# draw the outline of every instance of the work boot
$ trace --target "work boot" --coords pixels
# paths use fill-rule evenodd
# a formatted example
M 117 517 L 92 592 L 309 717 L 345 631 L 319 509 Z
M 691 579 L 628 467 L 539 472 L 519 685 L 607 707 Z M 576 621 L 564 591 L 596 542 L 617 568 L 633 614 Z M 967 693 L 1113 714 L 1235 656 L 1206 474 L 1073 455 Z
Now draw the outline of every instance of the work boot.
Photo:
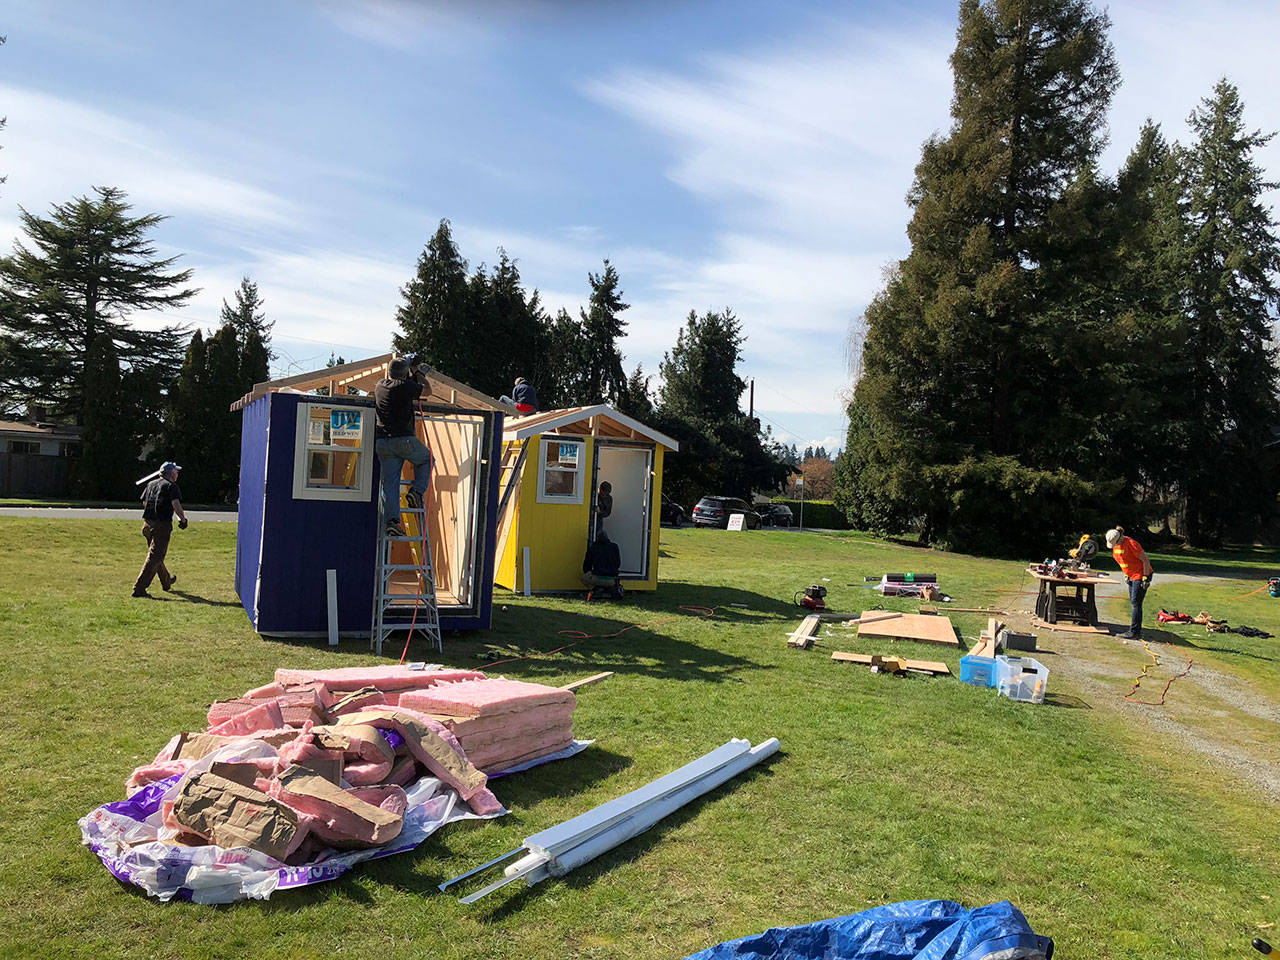
M 1141 639 L 1141 633 L 1135 633 L 1131 630 L 1127 630 L 1126 632 L 1118 635 L 1119 638 L 1129 640 Z
M 411 490 L 406 493 L 405 498 L 407 505 L 413 509 L 422 509 L 424 502 L 423 494 Z
M 405 530 L 399 521 L 393 521 L 387 523 L 386 530 L 386 535 L 390 537 L 403 537 L 407 535 Z
M 166 593 L 172 590 L 173 585 L 176 581 L 178 579 L 176 575 L 172 575 L 168 584 L 166 585 L 162 584 L 162 588 Z
M 136 590 L 135 588 L 131 595 L 134 598 L 143 598 L 152 599 L 152 596 L 145 590 Z

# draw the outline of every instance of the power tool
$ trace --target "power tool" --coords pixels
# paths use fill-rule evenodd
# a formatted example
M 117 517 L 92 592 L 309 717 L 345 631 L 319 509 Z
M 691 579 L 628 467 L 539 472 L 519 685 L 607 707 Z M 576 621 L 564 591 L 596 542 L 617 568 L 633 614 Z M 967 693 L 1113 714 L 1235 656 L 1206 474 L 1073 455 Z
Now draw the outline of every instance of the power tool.
M 1085 534 L 1080 539 L 1077 546 L 1068 551 L 1068 559 L 1060 561 L 1060 566 L 1065 569 L 1088 572 L 1091 561 L 1098 555 L 1098 542 L 1093 540 L 1090 534 Z
M 802 591 L 798 591 L 793 599 L 797 605 L 810 610 L 826 610 L 825 598 L 827 594 L 826 588 L 814 583 Z

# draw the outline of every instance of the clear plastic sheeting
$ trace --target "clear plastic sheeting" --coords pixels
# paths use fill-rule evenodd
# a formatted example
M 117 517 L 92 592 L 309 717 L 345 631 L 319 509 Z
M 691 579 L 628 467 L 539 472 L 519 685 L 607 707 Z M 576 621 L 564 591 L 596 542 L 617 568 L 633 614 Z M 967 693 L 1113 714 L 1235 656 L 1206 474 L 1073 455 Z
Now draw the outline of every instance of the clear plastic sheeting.
M 855 914 L 794 927 L 774 928 L 760 934 L 722 943 L 691 955 L 686 960 L 882 960 L 1052 960 L 1054 947 L 1052 939 L 1034 933 L 1023 914 L 1007 900 L 970 910 L 948 900 L 919 900 L 889 904 Z

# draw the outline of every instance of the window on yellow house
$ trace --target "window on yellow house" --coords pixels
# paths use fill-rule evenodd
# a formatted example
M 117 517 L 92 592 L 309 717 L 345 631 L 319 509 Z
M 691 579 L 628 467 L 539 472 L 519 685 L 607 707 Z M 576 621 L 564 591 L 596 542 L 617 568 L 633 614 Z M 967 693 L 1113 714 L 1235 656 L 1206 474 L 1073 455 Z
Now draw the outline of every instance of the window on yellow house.
M 551 435 L 541 439 L 541 456 L 539 462 L 539 482 L 537 498 L 539 502 L 579 504 L 583 502 L 583 482 L 585 451 L 585 442 L 581 440 L 566 440 Z

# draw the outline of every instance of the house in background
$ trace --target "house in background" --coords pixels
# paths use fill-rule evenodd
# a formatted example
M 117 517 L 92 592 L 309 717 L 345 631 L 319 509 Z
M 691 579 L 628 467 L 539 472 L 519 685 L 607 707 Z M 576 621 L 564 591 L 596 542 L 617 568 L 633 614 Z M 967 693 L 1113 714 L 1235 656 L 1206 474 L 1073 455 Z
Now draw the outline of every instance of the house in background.
M 508 420 L 504 432 L 503 493 L 499 513 L 497 585 L 522 593 L 581 591 L 582 562 L 595 525 L 596 490 L 603 480 L 612 485 L 613 511 L 603 524 L 608 536 L 621 548 L 621 578 L 627 590 L 652 591 L 658 587 L 658 546 L 664 454 L 678 451 L 678 442 L 605 404 L 548 411 Z
M 42 422 L 36 409 L 31 418 L 24 421 L 0 421 L 0 497 L 65 497 L 71 493 L 71 469 L 81 450 L 83 427 Z

